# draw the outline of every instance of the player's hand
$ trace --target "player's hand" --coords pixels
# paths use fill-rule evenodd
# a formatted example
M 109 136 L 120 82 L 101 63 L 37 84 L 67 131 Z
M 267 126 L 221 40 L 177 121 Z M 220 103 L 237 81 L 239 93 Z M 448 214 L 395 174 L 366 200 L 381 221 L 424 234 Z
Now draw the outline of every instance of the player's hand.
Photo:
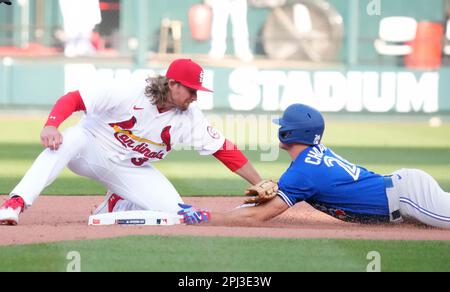
M 188 225 L 192 225 L 210 221 L 211 217 L 211 213 L 209 211 L 205 210 L 200 210 L 196 209 L 190 205 L 184 204 L 180 204 L 179 202 L 178 206 L 183 209 L 181 209 L 177 214 L 183 216 L 183 222 Z
M 45 126 L 41 132 L 41 145 L 52 150 L 58 150 L 60 146 L 63 142 L 63 137 L 56 127 L 52 126 Z

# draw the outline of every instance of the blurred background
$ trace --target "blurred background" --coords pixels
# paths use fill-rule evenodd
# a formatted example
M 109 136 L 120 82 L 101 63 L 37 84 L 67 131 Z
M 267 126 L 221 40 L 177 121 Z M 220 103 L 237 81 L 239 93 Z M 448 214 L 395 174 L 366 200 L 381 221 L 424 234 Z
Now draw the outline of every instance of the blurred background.
M 172 0 L 12 0 L 10 5 L 0 3 L 0 108 L 48 108 L 64 93 L 77 88 L 78 84 L 102 78 L 113 79 L 162 74 L 172 59 L 183 57 L 194 59 L 205 67 L 205 85 L 215 89 L 214 94 L 201 93 L 199 106 L 205 110 L 261 111 L 265 112 L 280 111 L 295 101 L 312 105 L 325 112 L 368 113 L 401 113 L 444 114 L 450 110 L 450 22 L 450 0 Z

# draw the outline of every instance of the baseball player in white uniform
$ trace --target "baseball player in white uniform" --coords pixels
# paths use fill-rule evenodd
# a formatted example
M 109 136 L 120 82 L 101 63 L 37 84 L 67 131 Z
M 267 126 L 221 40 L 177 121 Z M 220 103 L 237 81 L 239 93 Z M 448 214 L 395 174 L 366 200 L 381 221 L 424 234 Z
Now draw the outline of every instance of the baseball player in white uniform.
M 105 202 L 97 209 L 96 213 L 115 211 L 115 207 L 128 210 L 136 210 L 141 209 L 173 213 L 179 209 L 178 204 L 183 202 L 178 192 L 165 176 L 152 166 L 152 163 L 163 159 L 172 151 L 174 144 L 190 145 L 202 155 L 213 155 L 229 168 L 253 185 L 262 179 L 249 161 L 235 145 L 226 139 L 210 125 L 200 110 L 193 103 L 197 98 L 197 90 L 210 91 L 202 86 L 203 69 L 190 59 L 179 59 L 172 62 L 165 75 L 132 84 L 99 84 L 66 94 L 57 101 L 41 133 L 41 143 L 46 149 L 38 157 L 20 182 L 10 193 L 10 199 L 6 200 L 0 208 L 0 224 L 14 225 L 18 224 L 19 214 L 26 208 L 31 206 L 45 187 L 51 184 L 66 166 L 76 174 L 91 178 L 103 184 L 108 190 Z M 85 111 L 86 114 L 77 125 L 68 129 L 62 135 L 56 128 L 75 111 Z

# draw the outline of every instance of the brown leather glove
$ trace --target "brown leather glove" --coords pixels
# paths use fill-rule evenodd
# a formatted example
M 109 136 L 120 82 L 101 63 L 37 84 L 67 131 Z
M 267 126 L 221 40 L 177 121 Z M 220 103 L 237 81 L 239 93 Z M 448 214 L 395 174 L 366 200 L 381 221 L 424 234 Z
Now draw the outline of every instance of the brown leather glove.
M 250 197 L 245 200 L 245 204 L 258 204 L 266 202 L 271 200 L 277 196 L 278 190 L 278 185 L 276 181 L 270 180 L 264 180 L 250 187 L 245 191 L 245 195 Z

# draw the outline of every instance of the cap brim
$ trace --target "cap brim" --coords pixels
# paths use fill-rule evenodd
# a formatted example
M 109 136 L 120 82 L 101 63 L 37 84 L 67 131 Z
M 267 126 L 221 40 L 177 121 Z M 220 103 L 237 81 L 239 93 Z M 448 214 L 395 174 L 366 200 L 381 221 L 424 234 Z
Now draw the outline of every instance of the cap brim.
M 201 91 L 212 92 L 214 91 L 209 89 L 208 89 L 202 86 L 190 84 L 186 82 L 179 82 L 183 85 L 189 88 Z
M 272 121 L 274 124 L 281 125 L 281 119 L 283 118 L 279 117 L 278 118 L 274 118 Z

